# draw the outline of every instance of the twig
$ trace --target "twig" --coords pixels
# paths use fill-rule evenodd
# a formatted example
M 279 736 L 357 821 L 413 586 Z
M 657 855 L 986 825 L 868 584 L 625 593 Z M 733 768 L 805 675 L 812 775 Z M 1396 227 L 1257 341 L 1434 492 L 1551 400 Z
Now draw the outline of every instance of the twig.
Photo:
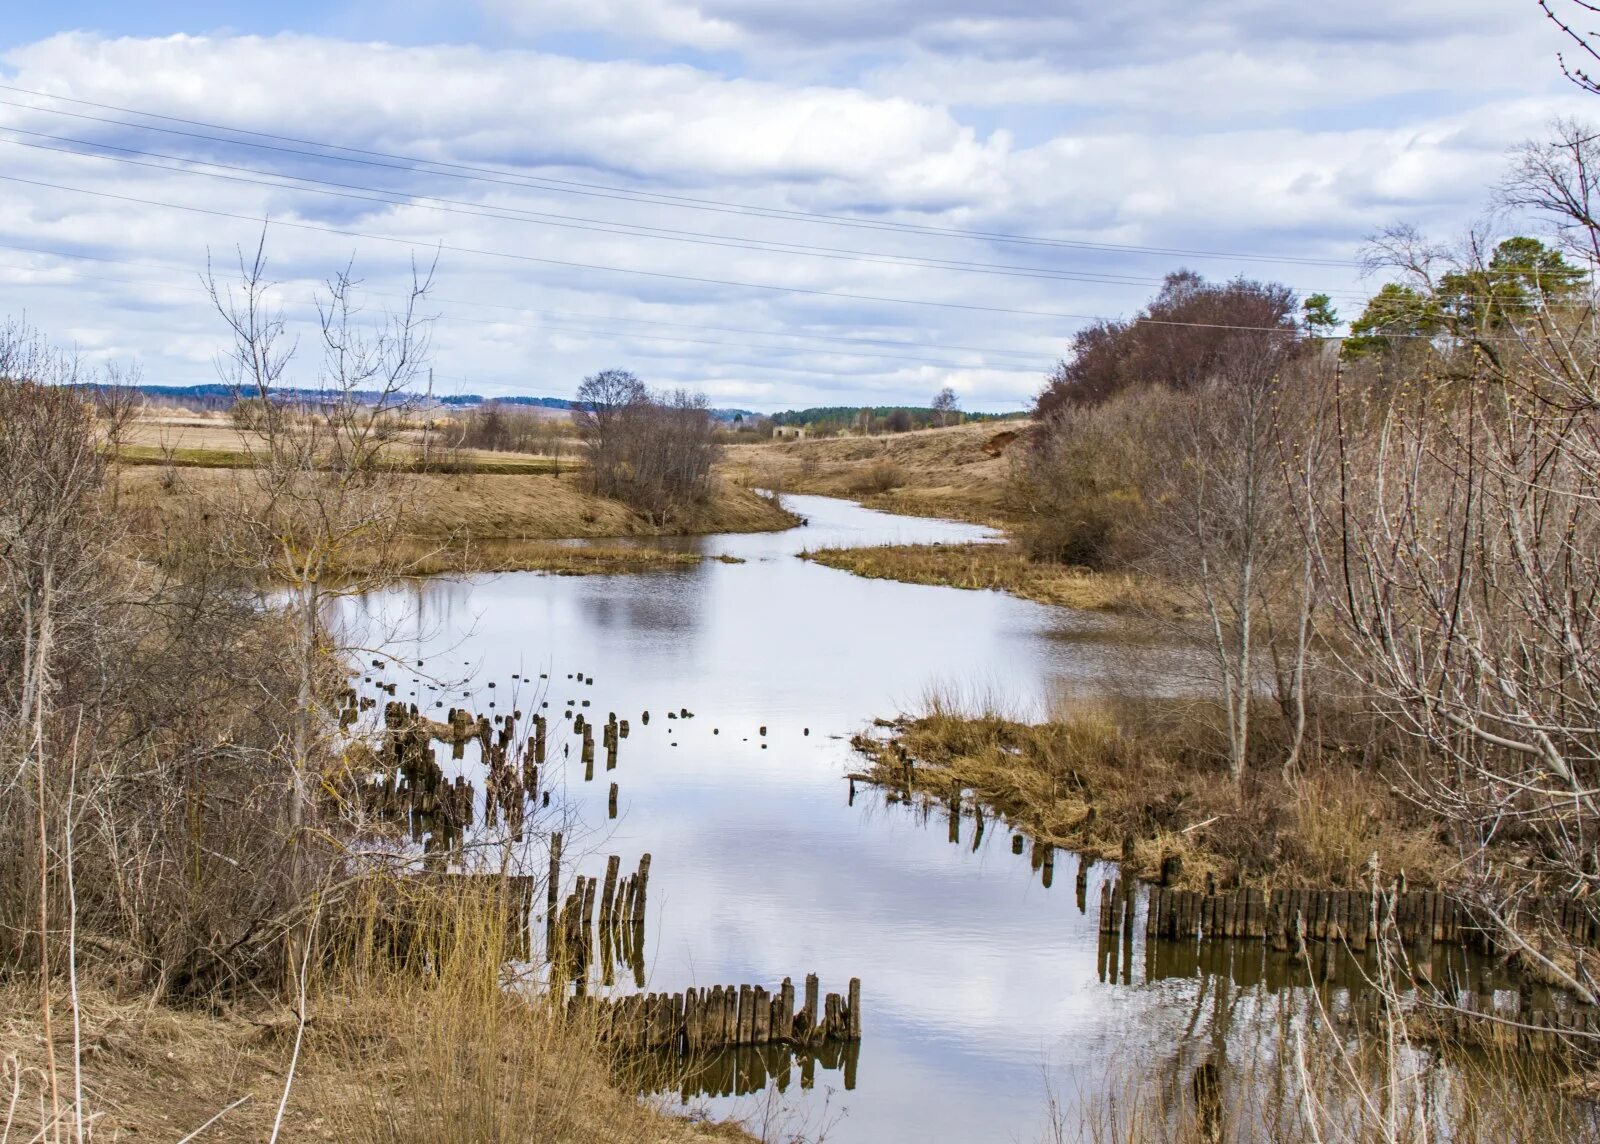
M 246 1102 L 252 1098 L 252 1094 L 247 1093 L 223 1108 L 216 1113 L 194 1130 L 177 1141 L 176 1144 L 188 1144 L 228 1112 Z

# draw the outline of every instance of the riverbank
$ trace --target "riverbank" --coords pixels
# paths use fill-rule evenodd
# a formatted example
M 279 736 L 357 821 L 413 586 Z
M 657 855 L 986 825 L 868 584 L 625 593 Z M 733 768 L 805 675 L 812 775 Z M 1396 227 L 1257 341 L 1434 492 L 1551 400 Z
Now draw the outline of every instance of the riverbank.
M 802 553 L 803 558 L 866 578 L 976 590 L 1002 591 L 1041 603 L 1087 610 L 1127 611 L 1140 609 L 1176 613 L 1175 603 L 1162 598 L 1154 586 L 1133 576 L 1036 562 L 1006 543 L 971 543 L 818 549 Z
M 1353 765 L 1336 753 L 1319 754 L 1291 781 L 1277 767 L 1253 769 L 1237 787 L 1205 741 L 1193 704 L 1117 713 L 1109 709 L 1060 714 L 1048 723 L 1026 723 L 991 712 L 965 712 L 935 699 L 926 713 L 886 725 L 883 736 L 858 736 L 854 744 L 869 761 L 867 777 L 886 788 L 942 800 L 959 788 L 1038 842 L 1121 863 L 1129 874 L 1198 889 L 1210 879 L 1221 885 L 1357 887 L 1372 856 L 1389 873 L 1404 870 L 1415 886 L 1438 885 L 1454 857 L 1438 838 L 1437 826 L 1408 803 L 1381 773 Z
M 1014 446 L 1026 422 L 972 424 L 873 437 L 846 437 L 728 446 L 721 469 L 733 481 L 777 491 L 831 496 L 854 500 L 870 508 L 904 515 L 955 519 L 1002 529 L 1015 522 L 1009 503 L 1007 450 Z
M 477 1038 L 451 1025 L 421 985 L 412 990 L 413 1011 L 396 1010 L 380 995 L 325 994 L 309 1002 L 304 1036 L 290 1007 L 235 1003 L 212 1011 L 150 1003 L 146 995 L 124 996 L 107 986 L 83 982 L 80 991 L 82 1110 L 97 1139 L 197 1140 L 217 1144 L 255 1144 L 271 1138 L 282 1101 L 280 1140 L 383 1141 L 389 1144 L 461 1144 L 522 1138 L 519 1123 L 537 1140 L 697 1144 L 755 1140 L 735 1122 L 696 1122 L 641 1102 L 614 1080 L 614 1066 L 583 1029 L 568 1029 L 512 994 L 490 1014 L 470 1005 L 471 1017 L 490 1021 Z M 38 987 L 14 980 L 0 989 L 6 1018 L 0 1022 L 0 1081 L 19 1092 L 7 1125 L 27 1136 L 49 1105 L 50 1058 L 40 1034 Z M 73 1014 L 62 982 L 52 1005 L 55 1063 L 63 1110 L 71 1109 L 74 1089 Z
M 621 503 L 585 492 L 577 474 L 425 474 L 405 476 L 405 496 L 411 507 L 402 523 L 402 540 L 414 562 L 405 567 L 412 575 L 483 571 L 547 571 L 565 574 L 633 572 L 694 563 L 697 556 L 616 545 L 585 549 L 551 542 L 562 540 L 781 531 L 800 522 L 773 499 L 724 479 L 715 479 L 708 498 L 670 525 L 655 525 Z M 150 545 L 183 532 L 189 522 L 205 517 L 217 504 L 250 492 L 249 473 L 231 468 L 169 469 L 135 465 L 121 472 L 122 509 L 140 521 L 135 533 Z M 346 562 L 358 567 L 362 556 L 357 551 Z

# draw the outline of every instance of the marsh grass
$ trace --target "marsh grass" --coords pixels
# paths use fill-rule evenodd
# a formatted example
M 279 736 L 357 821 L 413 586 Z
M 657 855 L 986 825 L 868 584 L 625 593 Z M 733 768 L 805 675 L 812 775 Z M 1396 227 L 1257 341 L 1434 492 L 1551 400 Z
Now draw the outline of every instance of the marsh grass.
M 513 896 L 492 891 L 492 880 L 399 875 L 366 878 L 347 900 L 324 910 L 303 999 L 259 995 L 184 1006 L 155 1003 L 146 993 L 121 991 L 113 979 L 86 970 L 75 1010 L 59 988 L 54 1047 L 59 1061 L 81 1060 L 83 1103 L 63 1102 L 62 1119 L 53 1117 L 46 1054 L 38 1020 L 37 985 L 20 975 L 0 984 L 0 1142 L 81 1138 L 69 1126 L 82 1111 L 83 1139 L 190 1140 L 230 1144 L 274 1139 L 287 1140 L 334 1140 L 380 1144 L 576 1144 L 580 1142 L 751 1140 L 738 1125 L 691 1121 L 640 1099 L 635 1065 L 611 1052 L 595 1020 L 552 999 L 525 953 Z M 81 1053 L 74 1055 L 72 1028 L 81 1027 Z
M 939 799 L 958 786 L 1040 842 L 1123 863 L 1132 874 L 1155 878 L 1166 860 L 1175 885 L 1198 888 L 1210 876 L 1224 884 L 1354 886 L 1374 853 L 1384 869 L 1404 869 L 1417 885 L 1438 881 L 1451 858 L 1427 823 L 1378 774 L 1335 755 L 1315 755 L 1292 780 L 1274 766 L 1252 770 L 1243 786 L 1232 783 L 1210 739 L 1204 712 L 1191 702 L 1074 705 L 1042 721 L 1028 721 L 992 702 L 932 691 L 917 715 L 894 723 L 887 738 L 858 737 L 857 746 L 871 759 L 873 779 L 891 788 L 911 787 Z
M 568 544 L 557 541 L 490 540 L 481 542 L 434 546 L 414 545 L 415 556 L 405 565 L 412 576 L 467 572 L 492 573 L 534 571 L 562 575 L 622 574 L 689 568 L 701 563 L 702 557 L 697 553 L 613 544 Z
M 317 1085 L 339 1139 L 375 1144 L 494 1144 L 499 1142 L 675 1140 L 693 1138 L 690 1125 L 666 1119 L 631 1096 L 626 1063 L 611 1055 L 589 1010 L 569 1010 L 560 994 L 547 993 L 530 963 L 508 960 L 508 935 L 516 930 L 511 895 L 485 894 L 481 883 L 446 877 L 432 881 L 427 892 L 411 897 L 402 941 L 381 911 L 361 910 L 342 954 L 327 967 L 321 988 L 339 1007 L 342 1019 L 313 1036 L 309 1057 L 326 1075 Z M 370 892 L 386 893 L 381 881 Z
M 1171 602 L 1163 599 L 1157 585 L 1125 573 L 1102 573 L 1074 566 L 1036 562 L 1011 544 L 983 543 L 935 544 L 822 549 L 803 553 L 806 559 L 864 577 L 975 590 L 995 590 L 1043 603 L 1080 609 L 1118 611 L 1145 610 L 1174 611 Z

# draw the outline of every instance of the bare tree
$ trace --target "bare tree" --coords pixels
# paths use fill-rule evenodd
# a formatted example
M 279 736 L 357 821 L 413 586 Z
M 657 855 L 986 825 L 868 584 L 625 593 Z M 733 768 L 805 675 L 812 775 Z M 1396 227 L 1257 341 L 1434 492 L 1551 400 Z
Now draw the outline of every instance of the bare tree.
M 120 500 L 122 456 L 132 427 L 142 411 L 145 401 L 140 385 L 143 373 L 137 362 L 127 366 L 113 363 L 106 366 L 104 380 L 90 389 L 112 471 L 111 485 L 114 508 Z
M 321 351 L 315 386 L 317 408 L 291 409 L 280 390 L 298 347 L 273 301 L 263 234 L 252 255 L 239 254 L 239 282 L 224 283 L 208 272 L 205 286 L 232 336 L 232 346 L 218 368 L 239 399 L 254 402 L 260 414 L 253 428 L 240 435 L 251 461 L 239 493 L 218 509 L 230 526 L 233 558 L 286 589 L 297 636 L 294 642 L 297 688 L 290 756 L 289 830 L 303 849 L 314 796 L 312 768 L 319 736 L 328 732 L 319 699 L 321 666 L 335 659 L 322 621 L 325 605 L 336 596 L 365 591 L 404 572 L 402 522 L 416 495 L 416 484 L 387 452 L 413 399 L 413 386 L 428 371 L 431 320 L 422 313 L 432 282 L 432 268 L 413 268 L 411 287 L 401 308 L 371 323 L 360 320 L 359 283 L 348 266 L 329 279 L 319 304 L 315 336 Z M 302 860 L 296 867 L 303 886 L 306 868 Z
M 1550 138 L 1526 142 L 1516 150 L 1513 165 L 1498 187 L 1498 197 L 1503 206 L 1537 212 L 1553 225 L 1563 247 L 1592 265 L 1600 265 L 1600 137 L 1591 126 L 1572 119 L 1561 119 L 1554 123 Z
M 1592 1002 L 1600 993 L 1588 959 L 1551 953 L 1546 920 L 1526 914 L 1526 903 L 1553 890 L 1586 898 L 1600 890 L 1594 850 L 1600 835 L 1600 660 L 1600 500 L 1600 388 L 1594 367 L 1600 342 L 1591 299 L 1580 298 L 1558 307 L 1508 311 L 1498 355 L 1476 355 L 1471 373 L 1420 374 L 1379 409 L 1367 433 L 1348 405 L 1342 416 L 1340 477 L 1322 514 L 1337 542 L 1321 553 L 1339 619 L 1346 665 L 1376 699 L 1379 711 L 1421 748 L 1403 757 L 1412 797 L 1448 824 L 1461 851 L 1460 873 L 1481 911 L 1518 955 Z
M 947 386 L 941 389 L 932 401 L 932 415 L 934 424 L 939 427 L 944 427 L 954 419 L 959 418 L 959 402 L 956 394 L 953 389 Z
M 661 526 L 707 497 L 716 453 L 713 428 L 704 397 L 681 389 L 654 397 L 632 373 L 612 370 L 590 376 L 580 385 L 574 419 L 586 449 L 591 485 L 597 493 L 619 499 Z
M 1146 562 L 1191 599 L 1205 621 L 1215 680 L 1224 702 L 1230 775 L 1239 782 L 1251 755 L 1253 715 L 1273 618 L 1281 608 L 1283 558 L 1297 540 L 1281 470 L 1278 438 L 1281 377 L 1297 346 L 1272 335 L 1245 336 L 1219 355 L 1217 373 L 1209 384 L 1193 391 L 1156 445 L 1152 508 L 1142 527 Z

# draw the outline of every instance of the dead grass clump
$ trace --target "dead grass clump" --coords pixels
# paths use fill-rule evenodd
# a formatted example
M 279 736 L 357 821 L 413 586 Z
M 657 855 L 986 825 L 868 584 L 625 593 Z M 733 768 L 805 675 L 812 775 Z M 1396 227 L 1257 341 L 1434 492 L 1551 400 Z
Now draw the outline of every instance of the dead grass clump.
M 906 483 L 906 474 L 900 466 L 891 460 L 881 459 L 873 462 L 851 481 L 850 489 L 857 495 L 872 495 L 890 492 Z
M 153 1003 L 146 993 L 123 997 L 84 973 L 75 1014 L 63 984 L 53 990 L 55 1083 L 40 1028 L 37 983 L 19 975 L 0 987 L 0 1107 L 17 1095 L 8 1126 L 0 1121 L 0 1139 L 78 1139 L 77 1122 L 89 1126 L 83 1138 L 179 1140 L 210 1122 L 198 1139 L 228 1144 L 269 1140 L 282 1110 L 278 1139 L 360 1141 L 369 1144 L 541 1144 L 751 1139 L 727 1125 L 693 1124 L 640 1102 L 627 1063 L 611 1054 L 595 1021 L 549 997 L 527 963 L 513 958 L 521 946 L 514 895 L 487 892 L 484 880 L 401 877 L 364 882 L 353 903 L 325 914 L 318 929 L 322 963 L 312 962 L 304 1001 L 258 992 L 227 1006 L 179 1008 Z M 82 1053 L 74 1053 L 74 1021 L 81 1029 Z
M 1380 777 L 1333 755 L 1309 754 L 1302 777 L 1289 782 L 1275 766 L 1255 766 L 1241 787 L 1231 782 L 1201 712 L 1169 704 L 1171 710 L 1082 711 L 1031 724 L 991 710 L 964 710 L 946 698 L 933 697 L 922 715 L 896 723 L 887 742 L 858 737 L 857 746 L 872 759 L 872 778 L 883 785 L 945 799 L 953 788 L 965 790 L 1038 841 L 1121 863 L 1130 873 L 1196 889 L 1211 879 L 1222 884 L 1352 886 L 1374 852 L 1385 870 L 1405 869 L 1415 884 L 1437 884 L 1450 859 L 1445 847 Z

